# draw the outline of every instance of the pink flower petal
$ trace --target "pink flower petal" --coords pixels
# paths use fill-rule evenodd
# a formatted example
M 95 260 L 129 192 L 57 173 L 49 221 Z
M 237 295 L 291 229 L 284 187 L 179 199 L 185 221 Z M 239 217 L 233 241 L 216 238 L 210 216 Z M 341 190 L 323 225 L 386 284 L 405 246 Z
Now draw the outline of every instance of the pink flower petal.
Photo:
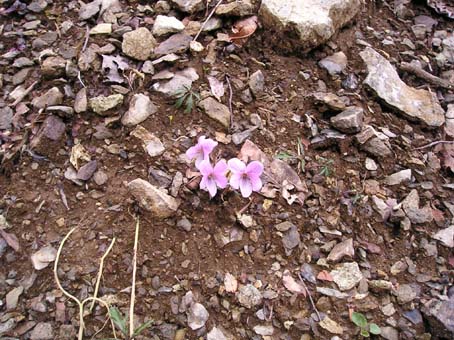
M 207 176 L 211 175 L 213 172 L 213 168 L 209 161 L 208 160 L 205 160 L 201 161 L 198 167 L 198 168 L 200 172 L 204 177 Z
M 228 166 L 231 172 L 232 171 L 234 173 L 242 173 L 245 171 L 246 167 L 245 163 L 240 160 L 237 158 L 233 158 L 228 161 Z
M 210 197 L 214 197 L 216 195 L 217 191 L 217 187 L 215 181 L 212 179 L 207 179 L 206 182 L 206 186 L 210 195 Z
M 248 198 L 252 193 L 252 185 L 250 180 L 251 179 L 242 177 L 240 180 L 240 189 L 241 193 L 244 198 Z
M 200 155 L 200 147 L 197 145 L 190 147 L 186 152 L 186 157 L 187 155 L 188 159 L 192 160 L 198 156 L 199 153 Z
M 262 163 L 257 161 L 252 161 L 254 162 L 249 163 L 246 168 L 246 172 L 250 178 L 258 178 L 262 175 L 263 171 L 264 168 Z
M 239 189 L 240 185 L 240 180 L 242 175 L 241 174 L 233 173 L 230 178 L 230 180 L 229 182 L 231 187 L 235 189 Z
M 226 176 L 222 174 L 223 175 L 215 175 L 215 179 L 216 183 L 219 188 L 223 189 L 227 186 L 228 182 L 227 178 Z
M 214 167 L 214 173 L 217 174 L 225 174 L 227 171 L 227 164 L 225 160 L 219 160 Z
M 199 185 L 200 189 L 203 190 L 207 190 L 207 186 L 206 183 L 207 177 L 202 177 L 201 181 Z
M 262 186 L 262 182 L 260 178 L 250 178 L 250 179 L 252 186 L 252 190 L 256 192 L 259 192 L 261 190 Z

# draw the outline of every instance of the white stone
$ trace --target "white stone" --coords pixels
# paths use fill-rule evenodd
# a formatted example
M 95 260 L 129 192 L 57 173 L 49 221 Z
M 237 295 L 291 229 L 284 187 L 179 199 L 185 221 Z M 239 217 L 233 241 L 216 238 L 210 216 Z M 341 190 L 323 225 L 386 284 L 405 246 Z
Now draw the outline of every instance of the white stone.
M 182 31 L 185 27 L 183 23 L 181 21 L 174 17 L 166 16 L 162 15 L 158 15 L 155 20 L 152 33 L 156 36 L 160 36 L 165 35 L 169 33 L 173 33 Z
M 447 247 L 452 248 L 454 247 L 454 225 L 453 225 L 449 227 L 441 230 L 436 233 L 433 237 L 435 239 L 439 241 L 444 245 Z
M 122 124 L 126 126 L 133 126 L 138 124 L 144 121 L 151 115 L 157 112 L 157 107 L 151 101 L 149 97 L 143 94 L 135 94 L 131 100 L 129 109 L 122 118 Z
M 395 185 L 399 185 L 403 183 L 410 182 L 412 177 L 412 173 L 411 169 L 407 169 L 400 171 L 393 174 L 385 178 L 384 184 L 391 186 Z
M 355 261 L 350 263 L 343 263 L 339 265 L 333 270 L 330 273 L 334 281 L 338 286 L 341 291 L 349 290 L 353 288 L 360 282 L 363 277 L 358 265 Z

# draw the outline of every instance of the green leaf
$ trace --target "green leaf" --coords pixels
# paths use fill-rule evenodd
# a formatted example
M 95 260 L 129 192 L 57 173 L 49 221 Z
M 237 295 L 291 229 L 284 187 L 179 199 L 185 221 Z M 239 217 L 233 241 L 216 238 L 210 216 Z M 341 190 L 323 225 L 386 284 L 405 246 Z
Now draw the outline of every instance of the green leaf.
M 183 104 L 185 97 L 183 96 L 179 97 L 175 102 L 175 107 L 177 108 L 181 108 Z
M 122 317 L 121 313 L 118 308 L 114 307 L 111 307 L 109 311 L 110 318 L 111 318 L 114 323 L 124 335 L 127 335 L 128 334 L 128 330 L 126 324 L 126 319 Z
M 364 329 L 361 330 L 361 335 L 364 337 L 369 337 L 370 335 L 368 331 Z
M 373 323 L 372 322 L 369 326 L 369 330 L 371 334 L 377 335 L 381 334 L 381 330 L 379 326 L 377 324 Z
M 286 152 L 281 152 L 276 155 L 277 160 L 278 159 L 281 160 L 285 160 L 289 159 L 293 157 L 292 155 Z
M 150 320 L 140 326 L 134 331 L 133 336 L 134 337 L 140 335 L 143 331 L 151 326 L 153 322 L 153 320 Z
M 363 314 L 357 312 L 353 312 L 351 316 L 351 320 L 354 324 L 363 329 L 365 329 L 367 326 L 367 320 Z
M 193 106 L 193 96 L 191 95 L 189 95 L 186 101 L 186 107 L 184 112 L 187 113 L 188 113 L 192 112 Z

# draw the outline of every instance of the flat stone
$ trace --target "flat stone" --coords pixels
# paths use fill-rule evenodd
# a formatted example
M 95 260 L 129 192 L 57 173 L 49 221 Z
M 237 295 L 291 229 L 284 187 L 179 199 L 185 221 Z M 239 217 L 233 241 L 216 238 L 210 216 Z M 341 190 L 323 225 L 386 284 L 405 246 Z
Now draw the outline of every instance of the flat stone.
M 216 9 L 215 14 L 219 15 L 238 16 L 245 16 L 252 15 L 254 12 L 254 6 L 251 2 L 251 0 L 244 0 L 240 1 L 234 1 L 232 2 L 219 5 Z
M 87 91 L 85 87 L 83 87 L 76 95 L 74 105 L 74 111 L 77 113 L 82 113 L 87 111 L 88 105 L 87 95 Z
M 388 140 L 384 140 L 377 137 L 373 137 L 363 144 L 361 145 L 361 149 L 362 149 L 371 155 L 376 157 L 379 158 L 383 158 L 391 156 L 393 153 L 390 144 Z
M 31 2 L 27 7 L 30 11 L 37 13 L 41 13 L 48 6 L 48 2 L 45 0 L 35 0 Z
M 170 2 L 178 7 L 178 9 L 184 12 L 191 13 L 197 12 L 203 10 L 205 7 L 205 1 L 203 0 L 170 0 Z
M 368 71 L 368 75 L 364 82 L 368 86 L 383 100 L 390 106 L 398 111 L 410 120 L 420 122 L 427 126 L 432 128 L 439 127 L 445 123 L 445 114 L 436 97 L 430 92 L 426 90 L 412 88 L 404 83 L 400 78 L 397 72 L 387 59 L 382 56 L 372 48 L 368 47 L 359 54 L 367 65 Z
M 125 97 L 121 94 L 115 94 L 106 97 L 104 96 L 100 96 L 92 98 L 89 101 L 90 108 L 99 115 L 104 116 L 108 115 L 108 111 L 114 108 L 123 103 L 123 98 Z
M 340 335 L 343 334 L 343 329 L 338 323 L 331 319 L 327 316 L 326 316 L 319 322 L 319 326 L 331 333 Z
M 57 254 L 57 250 L 51 246 L 47 246 L 42 248 L 31 256 L 31 260 L 35 269 L 37 270 L 41 270 L 45 268 L 52 262 L 55 260 Z
M 249 283 L 248 285 L 241 286 L 237 294 L 237 298 L 240 304 L 244 307 L 250 309 L 261 304 L 263 299 L 262 295 L 258 289 Z
M 92 28 L 89 32 L 90 35 L 103 34 L 111 34 L 112 32 L 112 24 L 110 23 L 100 23 Z
M 41 67 L 41 71 L 44 76 L 53 77 L 58 77 L 63 75 L 65 71 L 66 64 L 66 60 L 61 57 L 55 56 L 57 57 L 49 57 L 45 59 L 42 63 Z
M 46 112 L 53 113 L 55 113 L 61 116 L 64 116 L 69 117 L 73 115 L 74 113 L 74 112 L 73 108 L 68 106 L 57 105 L 55 106 L 49 106 L 46 108 Z
M 272 336 L 274 333 L 274 327 L 271 325 L 258 325 L 253 327 L 254 332 L 259 335 L 264 336 Z
M 174 53 L 182 53 L 186 51 L 189 47 L 190 43 L 193 39 L 191 36 L 184 33 L 178 33 L 173 35 L 161 43 L 155 48 L 154 53 L 156 56 L 160 56 L 169 54 Z
M 395 173 L 385 178 L 384 182 L 385 184 L 390 186 L 397 185 L 410 182 L 412 178 L 412 173 L 411 169 L 407 169 Z
M 344 133 L 352 134 L 357 133 L 361 131 L 363 126 L 363 109 L 360 107 L 350 107 L 345 110 L 339 114 L 331 118 L 330 120 L 333 127 L 340 131 Z
M 355 17 L 361 7 L 361 0 L 308 0 L 304 1 L 298 0 L 290 0 L 286 1 L 278 0 L 263 0 L 259 12 L 261 22 L 266 29 L 275 31 L 278 35 L 278 40 L 282 46 L 289 48 L 307 50 L 318 46 L 329 40 L 337 31 Z
M 449 104 L 447 108 L 446 116 L 446 120 L 445 131 L 448 136 L 454 138 L 454 104 Z
M 34 65 L 34 62 L 30 59 L 26 57 L 22 57 L 15 59 L 15 60 L 12 66 L 15 67 L 20 68 L 32 66 Z
M 422 312 L 427 320 L 429 321 L 431 332 L 431 334 L 436 334 L 439 338 L 452 339 L 454 336 L 454 297 L 452 297 L 448 300 L 444 300 L 432 299 L 427 302 L 423 307 Z
M 96 160 L 92 160 L 86 164 L 80 167 L 80 168 L 77 173 L 77 179 L 85 181 L 88 181 L 93 175 L 97 169 L 98 165 Z
M 251 75 L 249 81 L 249 85 L 250 89 L 254 95 L 255 96 L 257 96 L 263 93 L 264 88 L 265 84 L 265 78 L 262 71 L 258 70 Z
M 13 310 L 17 308 L 18 301 L 21 294 L 23 293 L 24 289 L 22 286 L 20 286 L 13 289 L 6 294 L 6 309 L 9 311 Z
M 131 135 L 141 140 L 142 141 L 142 145 L 145 151 L 152 157 L 156 157 L 161 155 L 165 152 L 165 148 L 163 144 L 159 138 L 141 126 L 139 124 L 131 133 Z
M 9 130 L 12 126 L 12 122 L 14 114 L 14 111 L 9 107 L 7 106 L 3 108 L 0 108 L 0 130 Z
M 188 325 L 192 330 L 196 330 L 202 328 L 205 324 L 207 321 L 209 317 L 209 313 L 203 305 L 199 303 L 193 303 L 189 309 L 187 315 L 188 313 Z
M 163 218 L 167 218 L 176 214 L 180 202 L 165 192 L 146 181 L 141 179 L 136 179 L 128 183 L 128 188 L 130 192 L 137 200 L 140 206 L 144 209 L 152 212 L 154 217 Z
M 101 1 L 97 0 L 81 5 L 79 12 L 79 19 L 81 20 L 85 20 L 89 19 L 93 17 L 99 12 L 101 4 Z
M 332 55 L 327 57 L 323 59 L 319 62 L 320 67 L 321 67 L 327 70 L 330 75 L 337 75 L 343 72 L 347 66 L 347 59 L 346 55 L 342 52 L 337 52 Z
M 223 333 L 219 328 L 215 327 L 213 327 L 211 331 L 207 333 L 207 340 L 227 340 L 226 336 Z
M 229 108 L 212 97 L 208 97 L 198 103 L 198 105 L 204 112 L 207 116 L 218 122 L 226 128 L 229 128 L 230 125 L 231 115 Z
M 47 323 L 41 322 L 43 323 L 38 323 L 33 329 L 30 335 L 30 340 L 50 340 L 54 339 L 54 335 L 53 328 L 54 328 L 51 323 Z
M 399 333 L 395 328 L 388 326 L 384 326 L 386 327 L 381 327 L 381 332 L 380 336 L 385 339 L 388 340 L 399 340 Z
M 121 121 L 123 125 L 128 126 L 134 126 L 144 121 L 151 115 L 157 112 L 158 109 L 156 105 L 152 103 L 149 97 L 143 94 L 135 94 L 130 102 L 129 110 L 124 114 Z
M 447 247 L 452 248 L 454 247 L 454 225 L 450 226 L 437 232 L 433 237 L 436 240 L 440 241 L 443 245 Z
M 151 32 L 146 28 L 142 27 L 133 31 L 125 33 L 123 36 L 122 49 L 123 53 L 130 57 L 135 59 L 144 61 L 148 59 L 156 45 L 156 41 Z
M 52 148 L 49 147 L 55 142 L 60 140 L 64 134 L 66 127 L 63 121 L 58 117 L 51 115 L 46 118 L 36 136 L 32 140 L 31 147 L 34 151 L 39 153 L 43 155 L 52 153 Z
M 47 107 L 48 106 L 52 106 L 61 104 L 63 101 L 63 95 L 57 87 L 53 87 L 46 92 L 42 95 L 33 99 L 32 102 L 33 107 L 37 109 L 43 109 Z
M 363 278 L 362 274 L 357 263 L 355 261 L 350 263 L 342 263 L 335 267 L 335 269 L 330 272 L 334 282 L 336 283 L 341 291 L 349 290 L 355 287 Z
M 181 21 L 174 17 L 161 15 L 158 15 L 155 20 L 153 27 L 153 31 L 152 32 L 154 36 L 160 36 L 165 35 L 169 33 L 172 33 L 179 32 L 185 29 L 184 25 Z
M 158 92 L 162 93 L 170 97 L 174 97 L 175 96 L 182 91 L 188 88 L 191 88 L 193 82 L 199 79 L 197 72 L 194 68 L 187 68 L 180 71 L 175 72 L 174 76 L 169 81 L 156 83 L 153 85 L 153 89 Z
M 432 210 L 429 204 L 422 208 L 419 207 L 420 203 L 419 195 L 417 190 L 413 189 L 402 202 L 402 208 L 405 213 L 412 223 L 418 224 L 422 224 L 430 222 L 433 220 L 433 215 Z
M 316 92 L 312 94 L 314 98 L 316 103 L 323 104 L 331 110 L 336 111 L 343 111 L 347 109 L 347 106 L 344 100 L 345 99 L 338 96 L 333 93 L 317 92 Z
M 327 260 L 333 262 L 337 262 L 341 260 L 346 256 L 353 258 L 355 254 L 355 251 L 353 245 L 353 238 L 352 240 L 351 238 L 346 240 L 339 243 L 332 249 L 327 258 Z
M 418 285 L 414 284 L 400 284 L 395 293 L 397 297 L 397 300 L 399 304 L 403 304 L 408 303 L 412 301 L 418 297 L 420 293 L 420 288 Z

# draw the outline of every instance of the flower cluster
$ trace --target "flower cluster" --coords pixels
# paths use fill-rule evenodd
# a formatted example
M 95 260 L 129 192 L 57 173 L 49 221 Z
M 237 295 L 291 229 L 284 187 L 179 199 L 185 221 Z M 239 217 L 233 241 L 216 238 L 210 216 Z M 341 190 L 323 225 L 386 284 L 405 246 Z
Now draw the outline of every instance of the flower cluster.
M 242 196 L 246 198 L 250 196 L 253 191 L 258 192 L 262 187 L 261 176 L 263 172 L 263 164 L 257 160 L 246 164 L 237 158 L 232 158 L 227 162 L 223 159 L 219 161 L 213 166 L 210 160 L 210 154 L 219 143 L 201 136 L 195 146 L 191 147 L 187 150 L 186 155 L 190 160 L 195 160 L 195 166 L 200 172 L 202 176 L 200 184 L 200 189 L 208 191 L 212 198 L 216 195 L 218 188 L 223 189 L 230 185 L 233 189 L 240 190 Z M 230 171 L 229 179 L 226 177 Z

